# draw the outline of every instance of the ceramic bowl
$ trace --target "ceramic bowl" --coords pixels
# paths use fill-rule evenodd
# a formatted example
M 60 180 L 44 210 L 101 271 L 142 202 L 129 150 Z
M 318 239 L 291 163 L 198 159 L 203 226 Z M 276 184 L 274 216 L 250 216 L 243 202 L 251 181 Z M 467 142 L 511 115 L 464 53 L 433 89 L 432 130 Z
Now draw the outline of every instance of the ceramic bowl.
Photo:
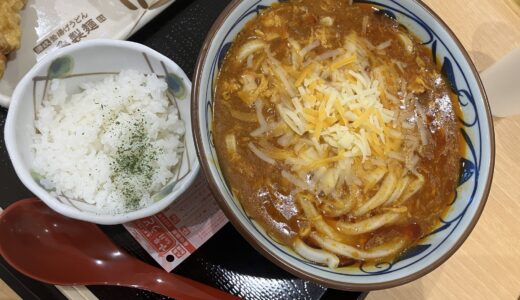
M 100 224 L 120 224 L 152 215 L 164 209 L 183 193 L 196 177 L 199 167 L 191 128 L 190 105 L 191 82 L 179 66 L 163 55 L 145 46 L 131 42 L 111 40 L 92 40 L 66 47 L 48 55 L 30 70 L 19 83 L 14 91 L 5 126 L 5 142 L 16 173 L 25 186 L 54 210 L 69 217 Z M 34 130 L 35 111 L 40 105 L 51 79 L 58 78 L 65 80 L 69 93 L 79 91 L 79 84 L 86 81 L 98 81 L 109 75 L 117 74 L 124 69 L 132 69 L 147 73 L 154 73 L 168 83 L 168 95 L 179 107 L 180 118 L 184 121 L 186 129 L 184 144 L 185 149 L 175 178 L 153 197 L 156 201 L 151 205 L 135 211 L 114 215 L 105 212 L 81 199 L 76 200 L 61 196 L 55 197 L 40 184 L 41 179 L 31 171 L 33 154 L 30 147 Z
M 235 37 L 249 20 L 276 1 L 270 0 L 242 1 L 234 0 L 217 19 L 204 44 L 197 63 L 192 100 L 192 118 L 198 152 L 201 159 L 202 168 L 223 210 L 234 225 L 255 248 L 279 266 L 296 275 L 334 288 L 346 290 L 370 290 L 388 288 L 410 282 L 433 270 L 450 257 L 461 245 L 473 229 L 485 205 L 491 183 L 494 164 L 494 132 L 488 102 L 479 76 L 466 51 L 450 29 L 433 11 L 420 1 L 410 0 L 358 0 L 354 1 L 376 5 L 387 16 L 397 20 L 420 38 L 423 43 L 432 49 L 456 95 L 463 111 L 461 130 L 466 149 L 461 162 L 461 173 L 456 195 L 447 213 L 440 221 L 440 225 L 395 261 L 382 262 L 375 265 L 361 264 L 355 267 L 331 269 L 315 264 L 302 258 L 289 248 L 274 241 L 254 220 L 250 219 L 230 190 L 221 171 L 213 142 L 212 129 L 213 93 L 220 64 Z

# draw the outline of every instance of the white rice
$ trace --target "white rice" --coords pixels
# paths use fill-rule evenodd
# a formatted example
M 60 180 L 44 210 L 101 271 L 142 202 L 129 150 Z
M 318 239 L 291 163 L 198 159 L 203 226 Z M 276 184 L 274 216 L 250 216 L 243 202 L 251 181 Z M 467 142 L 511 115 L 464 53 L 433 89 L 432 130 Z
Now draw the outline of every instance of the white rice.
M 83 92 L 67 96 L 65 82 L 61 80 L 53 80 L 49 86 L 49 93 L 38 112 L 35 124 L 36 130 L 33 141 L 34 164 L 32 169 L 42 177 L 41 184 L 55 195 L 62 195 L 70 199 L 81 200 L 94 205 L 102 211 L 113 214 L 133 210 L 150 205 L 153 201 L 151 197 L 172 179 L 174 168 L 178 163 L 184 150 L 182 140 L 185 131 L 183 121 L 179 120 L 177 108 L 171 104 L 166 95 L 167 83 L 153 75 L 146 75 L 134 70 L 125 70 L 118 75 L 110 76 L 99 82 L 84 83 L 81 87 Z

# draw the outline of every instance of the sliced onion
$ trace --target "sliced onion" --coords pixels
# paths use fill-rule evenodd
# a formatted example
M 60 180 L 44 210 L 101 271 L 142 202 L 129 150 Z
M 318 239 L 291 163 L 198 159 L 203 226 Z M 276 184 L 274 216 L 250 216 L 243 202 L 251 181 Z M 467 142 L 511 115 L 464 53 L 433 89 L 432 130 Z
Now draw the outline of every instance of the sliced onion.
M 247 59 L 247 68 L 252 68 L 253 66 L 253 56 L 254 55 L 250 54 Z
M 421 106 L 416 104 L 416 109 L 418 113 L 417 116 L 419 120 L 417 120 L 417 127 L 419 131 L 420 136 L 422 145 L 427 145 L 428 143 L 428 133 L 425 125 L 426 120 L 426 116 L 424 111 L 422 107 Z
M 282 171 L 282 177 L 289 181 L 291 183 L 295 186 L 303 190 L 309 190 L 310 188 L 311 187 L 302 180 L 298 178 L 286 171 Z
M 236 138 L 234 134 L 230 134 L 226 135 L 225 139 L 227 150 L 232 153 L 234 153 L 237 151 L 236 146 Z
M 294 137 L 294 134 L 291 132 L 287 132 L 287 133 L 283 135 L 279 138 L 278 138 L 277 142 L 280 146 L 284 147 L 288 147 L 289 146 L 291 142 Z
M 282 67 L 280 63 L 274 57 L 270 56 L 269 58 L 271 67 L 276 76 L 278 77 L 284 86 L 289 96 L 293 97 L 297 96 L 297 94 L 293 84 L 291 84 L 285 71 Z
M 376 47 L 377 50 L 383 50 L 391 46 L 392 42 L 391 40 L 388 40 L 382 43 L 377 46 Z
M 314 40 L 313 42 L 301 49 L 300 54 L 303 57 L 305 57 L 305 55 L 316 48 L 320 45 L 320 41 L 318 40 Z
M 257 51 L 266 47 L 265 43 L 259 40 L 255 39 L 250 41 L 246 43 L 241 47 L 237 56 L 237 59 L 240 63 L 250 55 Z
M 388 157 L 390 158 L 404 162 L 405 160 L 405 156 L 401 153 L 400 153 L 393 151 L 389 151 L 387 154 Z
M 368 27 L 368 23 L 369 19 L 368 16 L 364 16 L 362 22 L 362 34 L 365 35 L 366 35 Z
M 252 143 L 250 142 L 248 145 L 248 147 L 257 157 L 266 162 L 272 165 L 276 165 L 276 161 L 260 150 Z
M 400 102 L 398 98 L 387 91 L 385 89 L 385 95 L 391 102 L 395 104 L 399 104 L 399 102 Z
M 267 128 L 268 126 L 267 122 L 263 114 L 263 109 L 264 105 L 262 100 L 258 99 L 254 103 L 258 121 L 260 125 L 261 128 Z

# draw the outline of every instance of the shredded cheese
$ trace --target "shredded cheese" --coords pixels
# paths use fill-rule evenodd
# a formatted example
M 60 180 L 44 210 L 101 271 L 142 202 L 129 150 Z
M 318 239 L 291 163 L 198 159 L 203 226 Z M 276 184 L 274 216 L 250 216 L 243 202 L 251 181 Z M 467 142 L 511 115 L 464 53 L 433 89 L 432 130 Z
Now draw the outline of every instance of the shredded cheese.
M 357 59 L 358 58 L 354 55 L 352 56 L 350 56 L 342 57 L 333 62 L 330 67 L 331 70 L 335 70 L 348 65 L 355 62 Z
M 312 188 L 322 192 L 333 192 L 336 186 L 348 182 L 360 182 L 359 175 L 351 170 L 354 164 L 359 164 L 371 159 L 373 165 L 386 166 L 388 158 L 403 163 L 405 157 L 400 151 L 405 137 L 396 125 L 400 123 L 395 108 L 399 109 L 400 99 L 387 83 L 388 67 L 384 64 L 372 68 L 368 54 L 388 48 L 392 44 L 388 41 L 374 47 L 366 39 L 350 34 L 346 39 L 344 47 L 323 52 L 313 51 L 319 47 L 321 41 L 315 40 L 303 48 L 301 42 L 291 39 L 287 40 L 291 50 L 289 59 L 293 65 L 285 65 L 274 57 L 269 48 L 264 47 L 262 54 L 254 54 L 266 58 L 255 80 L 243 75 L 244 89 L 237 94 L 249 106 L 254 105 L 259 126 L 251 135 L 257 142 L 248 144 L 249 149 L 262 160 L 273 165 L 284 164 L 284 177 L 301 189 L 311 189 L 307 181 L 311 178 L 313 182 Z M 274 109 L 275 117 L 267 118 L 262 114 L 266 105 Z M 407 161 L 409 166 L 415 166 L 416 161 Z M 260 95 L 269 92 L 269 99 Z M 250 89 L 258 84 L 257 90 Z M 306 62 L 301 63 L 305 56 Z

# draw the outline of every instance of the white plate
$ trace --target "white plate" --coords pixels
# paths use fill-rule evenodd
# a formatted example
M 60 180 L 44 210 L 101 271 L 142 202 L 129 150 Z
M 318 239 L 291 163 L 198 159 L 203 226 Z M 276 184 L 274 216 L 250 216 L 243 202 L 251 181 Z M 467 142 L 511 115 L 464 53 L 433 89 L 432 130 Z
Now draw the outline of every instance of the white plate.
M 0 106 L 9 107 L 10 99 L 16 85 L 27 71 L 39 60 L 48 53 L 63 46 L 89 39 L 101 38 L 126 39 L 176 0 L 42 0 L 28 0 L 26 7 L 21 12 L 22 40 L 20 49 L 10 55 L 4 76 L 0 81 Z

